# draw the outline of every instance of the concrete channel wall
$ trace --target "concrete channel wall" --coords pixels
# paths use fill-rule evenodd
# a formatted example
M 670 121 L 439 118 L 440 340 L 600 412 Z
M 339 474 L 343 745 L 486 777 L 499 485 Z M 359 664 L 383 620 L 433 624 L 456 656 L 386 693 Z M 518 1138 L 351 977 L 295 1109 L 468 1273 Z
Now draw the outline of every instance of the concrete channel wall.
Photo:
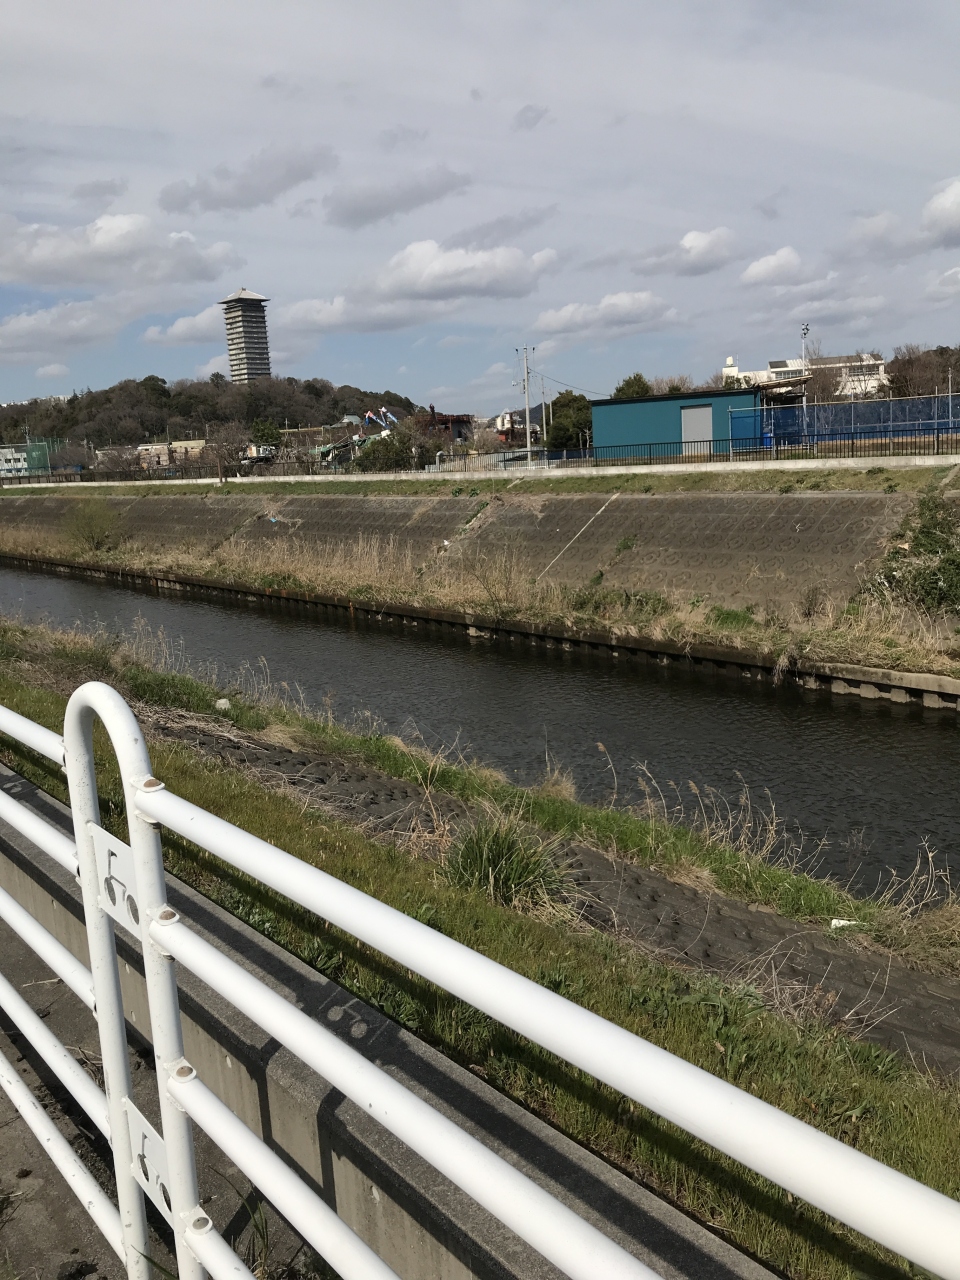
M 872 492 L 626 495 L 503 495 L 486 504 L 477 497 L 406 497 L 262 494 L 251 491 L 240 494 L 112 496 L 99 498 L 117 513 L 122 534 L 141 548 L 209 554 L 230 541 L 258 552 L 337 545 L 362 556 L 364 540 L 376 539 L 408 551 L 414 563 L 423 564 L 438 556 L 461 555 L 468 563 L 505 557 L 525 572 L 574 586 L 597 580 L 613 587 L 700 596 L 726 605 L 793 608 L 811 588 L 823 589 L 837 601 L 846 600 L 883 554 L 884 546 L 912 506 L 910 495 Z M 27 535 L 69 530 L 79 502 L 92 501 L 88 494 L 32 494 L 2 498 L 0 516 L 5 527 Z
M 277 1150 L 405 1280 L 563 1280 L 559 1272 L 373 1120 L 188 972 L 179 971 L 186 1055 L 203 1079 L 245 1123 Z M 172 877 L 169 903 L 201 935 L 520 1169 L 669 1280 L 773 1280 L 770 1272 L 488 1086 L 480 1076 L 461 1067 Z M 0 822 L 0 885 L 85 964 L 88 959 L 79 890 L 74 880 L 5 823 Z M 149 1044 L 150 1030 L 140 947 L 122 930 L 117 934 L 125 1010 L 130 1032 Z M 69 810 L 0 764 L 0 788 L 67 832 L 71 830 Z

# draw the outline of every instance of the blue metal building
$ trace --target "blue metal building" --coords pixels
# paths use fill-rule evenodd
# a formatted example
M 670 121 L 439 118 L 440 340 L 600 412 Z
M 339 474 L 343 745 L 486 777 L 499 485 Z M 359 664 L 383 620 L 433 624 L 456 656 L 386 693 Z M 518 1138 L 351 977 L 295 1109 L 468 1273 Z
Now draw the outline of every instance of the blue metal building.
M 688 451 L 726 453 L 730 448 L 731 421 L 738 424 L 734 428 L 734 439 L 740 439 L 745 430 L 750 441 L 759 443 L 762 415 L 742 413 L 731 419 L 731 410 L 758 409 L 760 402 L 759 388 L 732 390 L 715 390 L 624 399 L 610 399 L 591 402 L 594 449 L 615 448 L 621 456 L 629 452 L 629 445 L 647 446 L 637 456 L 652 452 L 657 454 L 684 453 Z

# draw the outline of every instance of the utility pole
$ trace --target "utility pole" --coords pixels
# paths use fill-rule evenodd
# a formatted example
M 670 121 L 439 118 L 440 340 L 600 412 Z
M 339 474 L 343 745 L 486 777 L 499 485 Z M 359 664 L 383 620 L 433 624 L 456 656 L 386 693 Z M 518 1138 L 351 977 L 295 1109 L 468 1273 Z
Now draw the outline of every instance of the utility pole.
M 540 378 L 541 384 L 541 444 L 545 449 L 548 444 L 546 408 L 545 387 L 545 380 L 542 374 Z
M 532 462 L 532 450 L 529 393 L 528 349 L 524 345 L 523 352 L 524 374 L 523 382 L 525 399 L 526 446 L 529 466 Z

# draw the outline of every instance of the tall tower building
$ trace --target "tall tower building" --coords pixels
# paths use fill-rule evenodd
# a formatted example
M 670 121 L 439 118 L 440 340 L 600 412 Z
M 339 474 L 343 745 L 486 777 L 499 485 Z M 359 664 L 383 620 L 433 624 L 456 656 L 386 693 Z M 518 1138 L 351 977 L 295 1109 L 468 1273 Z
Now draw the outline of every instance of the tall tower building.
M 220 302 L 224 309 L 231 379 L 234 383 L 246 383 L 260 377 L 269 376 L 271 372 L 265 311 L 265 303 L 270 300 L 242 287 Z

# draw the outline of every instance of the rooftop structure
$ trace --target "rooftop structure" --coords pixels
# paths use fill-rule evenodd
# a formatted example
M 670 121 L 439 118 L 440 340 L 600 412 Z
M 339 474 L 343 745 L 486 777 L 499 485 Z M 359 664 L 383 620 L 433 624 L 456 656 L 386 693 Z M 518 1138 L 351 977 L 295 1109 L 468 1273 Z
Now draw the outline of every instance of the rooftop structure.
M 872 396 L 890 384 L 883 361 L 879 356 L 869 353 L 856 353 L 852 355 L 808 357 L 805 362 L 799 358 L 769 361 L 766 370 L 741 371 L 730 356 L 722 372 L 724 382 L 742 386 L 755 386 L 774 394 L 799 391 L 815 371 L 824 371 L 835 376 L 836 384 L 833 394 L 840 397 Z
M 271 372 L 265 311 L 267 298 L 241 287 L 219 303 L 224 309 L 231 380 L 236 383 L 247 383 L 261 377 L 269 377 Z

